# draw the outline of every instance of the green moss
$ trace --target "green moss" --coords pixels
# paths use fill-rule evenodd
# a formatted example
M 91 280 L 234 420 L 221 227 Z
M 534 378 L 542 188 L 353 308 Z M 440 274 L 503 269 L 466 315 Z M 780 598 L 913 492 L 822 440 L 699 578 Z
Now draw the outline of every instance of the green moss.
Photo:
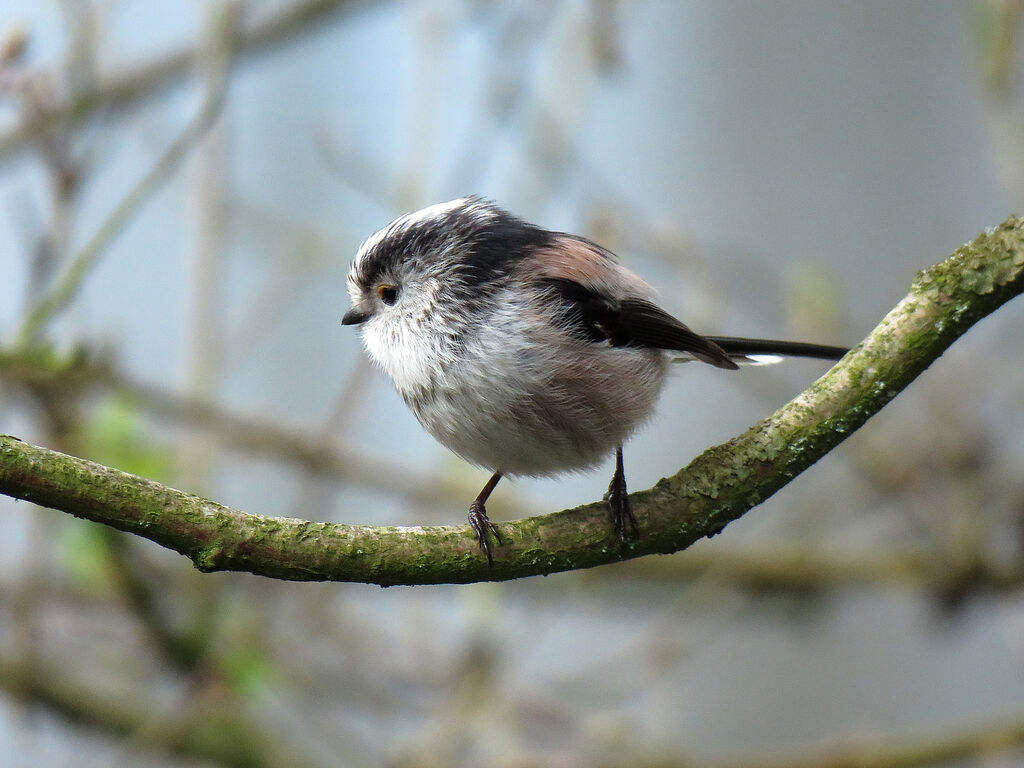
M 489 569 L 466 526 L 416 529 L 340 525 L 248 515 L 128 474 L 0 437 L 0 492 L 66 510 L 72 514 L 140 534 L 191 557 L 199 570 L 245 570 L 279 578 L 369 581 L 387 585 L 503 579 L 599 564 L 654 552 L 675 551 L 716 532 L 773 493 L 857 429 L 905 387 L 973 323 L 1024 289 L 1024 227 L 1016 218 L 962 248 L 947 261 L 918 274 L 911 292 L 845 360 L 791 403 L 729 443 L 708 450 L 685 469 L 632 497 L 645 534 L 623 550 L 609 529 L 603 503 L 501 525 L 504 540 L 493 569 Z M 12 364 L 0 355 L 0 367 Z

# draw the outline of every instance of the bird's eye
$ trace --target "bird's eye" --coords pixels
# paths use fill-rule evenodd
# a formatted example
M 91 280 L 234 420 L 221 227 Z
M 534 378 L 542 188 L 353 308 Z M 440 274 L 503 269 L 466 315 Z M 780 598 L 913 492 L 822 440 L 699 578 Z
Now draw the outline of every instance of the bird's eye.
M 398 296 L 398 287 L 390 284 L 382 284 L 377 286 L 376 290 L 382 302 L 389 306 L 393 305 L 396 303 Z

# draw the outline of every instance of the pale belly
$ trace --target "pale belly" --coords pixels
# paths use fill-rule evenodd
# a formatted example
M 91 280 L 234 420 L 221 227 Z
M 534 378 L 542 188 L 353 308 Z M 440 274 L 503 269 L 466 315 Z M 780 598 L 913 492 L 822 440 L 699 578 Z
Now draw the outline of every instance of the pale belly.
M 542 476 L 587 469 L 601 462 L 650 416 L 664 381 L 667 366 L 662 352 L 654 349 L 596 347 L 586 356 L 587 364 L 533 366 L 545 370 L 557 370 L 557 376 L 537 376 L 527 363 L 517 368 L 499 367 L 510 372 L 504 376 L 495 374 L 493 367 L 455 363 L 432 388 L 405 399 L 425 429 L 450 450 L 478 466 L 508 474 Z

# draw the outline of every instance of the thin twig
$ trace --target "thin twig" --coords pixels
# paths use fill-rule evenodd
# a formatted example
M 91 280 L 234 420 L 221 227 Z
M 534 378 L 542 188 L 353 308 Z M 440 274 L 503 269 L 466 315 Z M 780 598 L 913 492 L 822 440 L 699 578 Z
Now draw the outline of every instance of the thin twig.
M 993 757 L 1024 748 L 1024 720 L 1017 719 L 999 723 L 988 723 L 972 729 L 946 730 L 930 737 L 861 739 L 861 743 L 838 744 L 817 755 L 807 756 L 792 756 L 782 759 L 766 759 L 762 757 L 723 765 L 710 763 L 707 768 L 815 768 L 923 768 L 965 760 L 978 760 L 989 756 Z M 630 761 L 631 767 L 645 764 Z M 659 763 L 647 764 L 652 768 Z
M 57 671 L 38 664 L 30 666 L 0 655 L 0 688 L 12 692 L 20 699 L 43 707 L 70 722 L 89 726 L 127 739 L 145 728 L 147 746 L 167 754 L 215 761 L 219 765 L 234 768 L 261 768 L 273 766 L 309 764 L 299 758 L 282 755 L 265 733 L 245 719 L 241 713 L 218 713 L 202 707 L 176 712 L 164 712 L 162 717 L 155 716 L 156 705 L 152 702 L 127 701 L 123 692 L 105 695 L 69 677 L 66 670 Z
M 186 46 L 146 60 L 120 66 L 115 73 L 102 78 L 95 86 L 49 106 L 31 118 L 0 133 L 0 161 L 27 147 L 41 134 L 57 125 L 69 127 L 81 122 L 100 109 L 109 111 L 125 108 L 143 99 L 154 98 L 189 76 L 200 53 L 196 46 Z M 239 53 L 252 54 L 267 51 L 301 33 L 314 29 L 335 13 L 354 9 L 367 4 L 364 0 L 298 0 L 241 26 L 235 47 Z M 240 10 L 243 16 L 250 15 L 245 7 Z
M 0 349 L 0 381 L 25 388 L 31 392 L 50 392 L 50 399 L 67 404 L 100 390 L 125 399 L 144 414 L 209 434 L 222 446 L 248 455 L 265 457 L 301 468 L 314 477 L 329 478 L 358 487 L 367 488 L 396 495 L 415 505 L 437 504 L 439 500 L 473 496 L 478 489 L 475 482 L 462 482 L 444 477 L 443 473 L 427 472 L 397 463 L 393 457 L 375 454 L 346 442 L 325 443 L 313 430 L 231 410 L 211 400 L 186 396 L 132 377 L 101 359 L 97 360 L 79 352 L 62 359 L 45 346 L 32 346 L 15 350 Z
M 176 170 L 191 149 L 213 123 L 223 103 L 226 81 L 226 70 L 218 76 L 209 78 L 204 100 L 198 112 L 146 173 L 120 202 L 78 254 L 69 262 L 53 288 L 40 299 L 28 313 L 17 335 L 17 343 L 21 346 L 29 344 L 43 326 L 71 303 L 89 272 L 127 222 Z

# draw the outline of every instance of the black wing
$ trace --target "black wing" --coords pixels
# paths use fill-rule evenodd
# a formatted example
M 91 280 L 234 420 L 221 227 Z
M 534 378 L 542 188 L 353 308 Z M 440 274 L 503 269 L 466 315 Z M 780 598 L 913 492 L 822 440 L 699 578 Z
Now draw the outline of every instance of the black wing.
M 549 288 L 561 305 L 560 319 L 568 332 L 577 339 L 596 343 L 607 342 L 613 346 L 644 347 L 686 352 L 699 360 L 721 368 L 734 369 L 738 367 L 724 350 L 714 342 L 697 334 L 672 316 L 651 302 L 640 298 L 614 299 L 570 279 L 549 278 L 541 281 Z

